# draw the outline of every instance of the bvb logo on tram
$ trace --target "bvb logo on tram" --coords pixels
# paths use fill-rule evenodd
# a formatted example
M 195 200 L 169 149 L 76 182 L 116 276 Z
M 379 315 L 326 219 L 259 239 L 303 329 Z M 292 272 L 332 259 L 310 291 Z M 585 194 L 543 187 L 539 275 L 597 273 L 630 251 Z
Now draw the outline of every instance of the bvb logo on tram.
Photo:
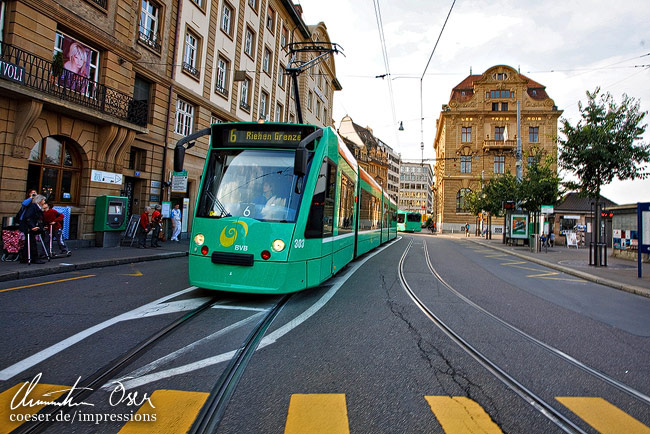
M 244 237 L 246 237 L 248 231 L 248 227 L 246 223 L 239 221 L 233 223 L 235 224 L 226 226 L 223 230 L 220 235 L 220 240 L 221 244 L 225 247 L 229 247 L 234 244 L 238 237 L 238 232 L 236 224 L 240 224 L 244 231 Z

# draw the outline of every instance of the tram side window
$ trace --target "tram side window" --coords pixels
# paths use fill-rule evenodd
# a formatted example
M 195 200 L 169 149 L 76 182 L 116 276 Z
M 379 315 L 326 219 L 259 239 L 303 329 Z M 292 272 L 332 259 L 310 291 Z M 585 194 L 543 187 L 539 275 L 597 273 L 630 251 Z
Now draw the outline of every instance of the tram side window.
M 354 200 L 355 185 L 351 179 L 345 173 L 341 172 L 340 190 L 339 197 L 338 228 L 339 234 L 347 233 L 353 231 Z
M 305 230 L 305 238 L 319 238 L 331 236 L 332 232 L 334 216 L 334 199 L 336 187 L 336 166 L 329 162 L 325 161 L 322 165 L 317 181 Z
M 361 189 L 361 199 L 359 221 L 359 230 L 367 230 L 372 229 L 372 221 L 371 217 L 372 199 L 373 199 L 369 192 L 365 190 Z

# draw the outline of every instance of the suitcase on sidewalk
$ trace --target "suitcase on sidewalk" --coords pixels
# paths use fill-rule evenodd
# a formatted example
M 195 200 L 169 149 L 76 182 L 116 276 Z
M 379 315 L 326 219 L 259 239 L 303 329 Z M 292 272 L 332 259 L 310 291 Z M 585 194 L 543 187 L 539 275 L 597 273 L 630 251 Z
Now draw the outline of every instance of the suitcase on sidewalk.
M 1 259 L 3 261 L 17 261 L 20 257 L 20 252 L 25 244 L 24 235 L 17 227 L 7 227 L 2 230 L 3 251 Z

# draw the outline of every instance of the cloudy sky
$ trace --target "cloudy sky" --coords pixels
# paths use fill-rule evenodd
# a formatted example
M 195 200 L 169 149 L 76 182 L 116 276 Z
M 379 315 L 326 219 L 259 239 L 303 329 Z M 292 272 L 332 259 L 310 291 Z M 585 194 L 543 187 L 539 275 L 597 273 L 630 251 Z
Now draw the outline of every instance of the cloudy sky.
M 603 1 L 599 0 L 457 0 L 423 80 L 423 135 L 420 126 L 420 80 L 453 0 L 379 0 L 395 104 L 395 119 L 391 106 L 387 80 L 374 77 L 386 73 L 373 0 L 299 0 L 304 9 L 303 18 L 307 24 L 326 23 L 332 42 L 342 45 L 345 55 L 336 55 L 337 76 L 343 87 L 334 97 L 334 118 L 337 123 L 347 113 L 359 124 L 371 127 L 376 135 L 390 145 L 406 159 L 421 159 L 420 142 L 424 141 L 424 158 L 433 158 L 435 126 L 442 104 L 448 103 L 452 88 L 471 73 L 480 74 L 490 67 L 499 64 L 509 65 L 530 78 L 546 86 L 547 92 L 572 125 L 579 120 L 578 101 L 586 101 L 585 91 L 599 87 L 609 92 L 620 102 L 623 92 L 640 100 L 642 110 L 650 111 L 650 3 L 646 0 Z M 614 183 L 603 188 L 603 195 L 620 204 L 650 200 L 650 179 Z M 400 120 L 406 131 L 397 131 Z M 650 141 L 650 133 L 645 133 L 645 142 Z

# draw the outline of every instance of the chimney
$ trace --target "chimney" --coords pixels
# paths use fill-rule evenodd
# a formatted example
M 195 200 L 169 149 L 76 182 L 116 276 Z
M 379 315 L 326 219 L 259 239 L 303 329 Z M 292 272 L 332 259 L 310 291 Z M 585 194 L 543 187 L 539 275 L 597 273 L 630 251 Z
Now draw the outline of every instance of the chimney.
M 294 4 L 293 6 L 299 17 L 302 18 L 302 16 L 303 10 L 301 5 L 299 4 Z

